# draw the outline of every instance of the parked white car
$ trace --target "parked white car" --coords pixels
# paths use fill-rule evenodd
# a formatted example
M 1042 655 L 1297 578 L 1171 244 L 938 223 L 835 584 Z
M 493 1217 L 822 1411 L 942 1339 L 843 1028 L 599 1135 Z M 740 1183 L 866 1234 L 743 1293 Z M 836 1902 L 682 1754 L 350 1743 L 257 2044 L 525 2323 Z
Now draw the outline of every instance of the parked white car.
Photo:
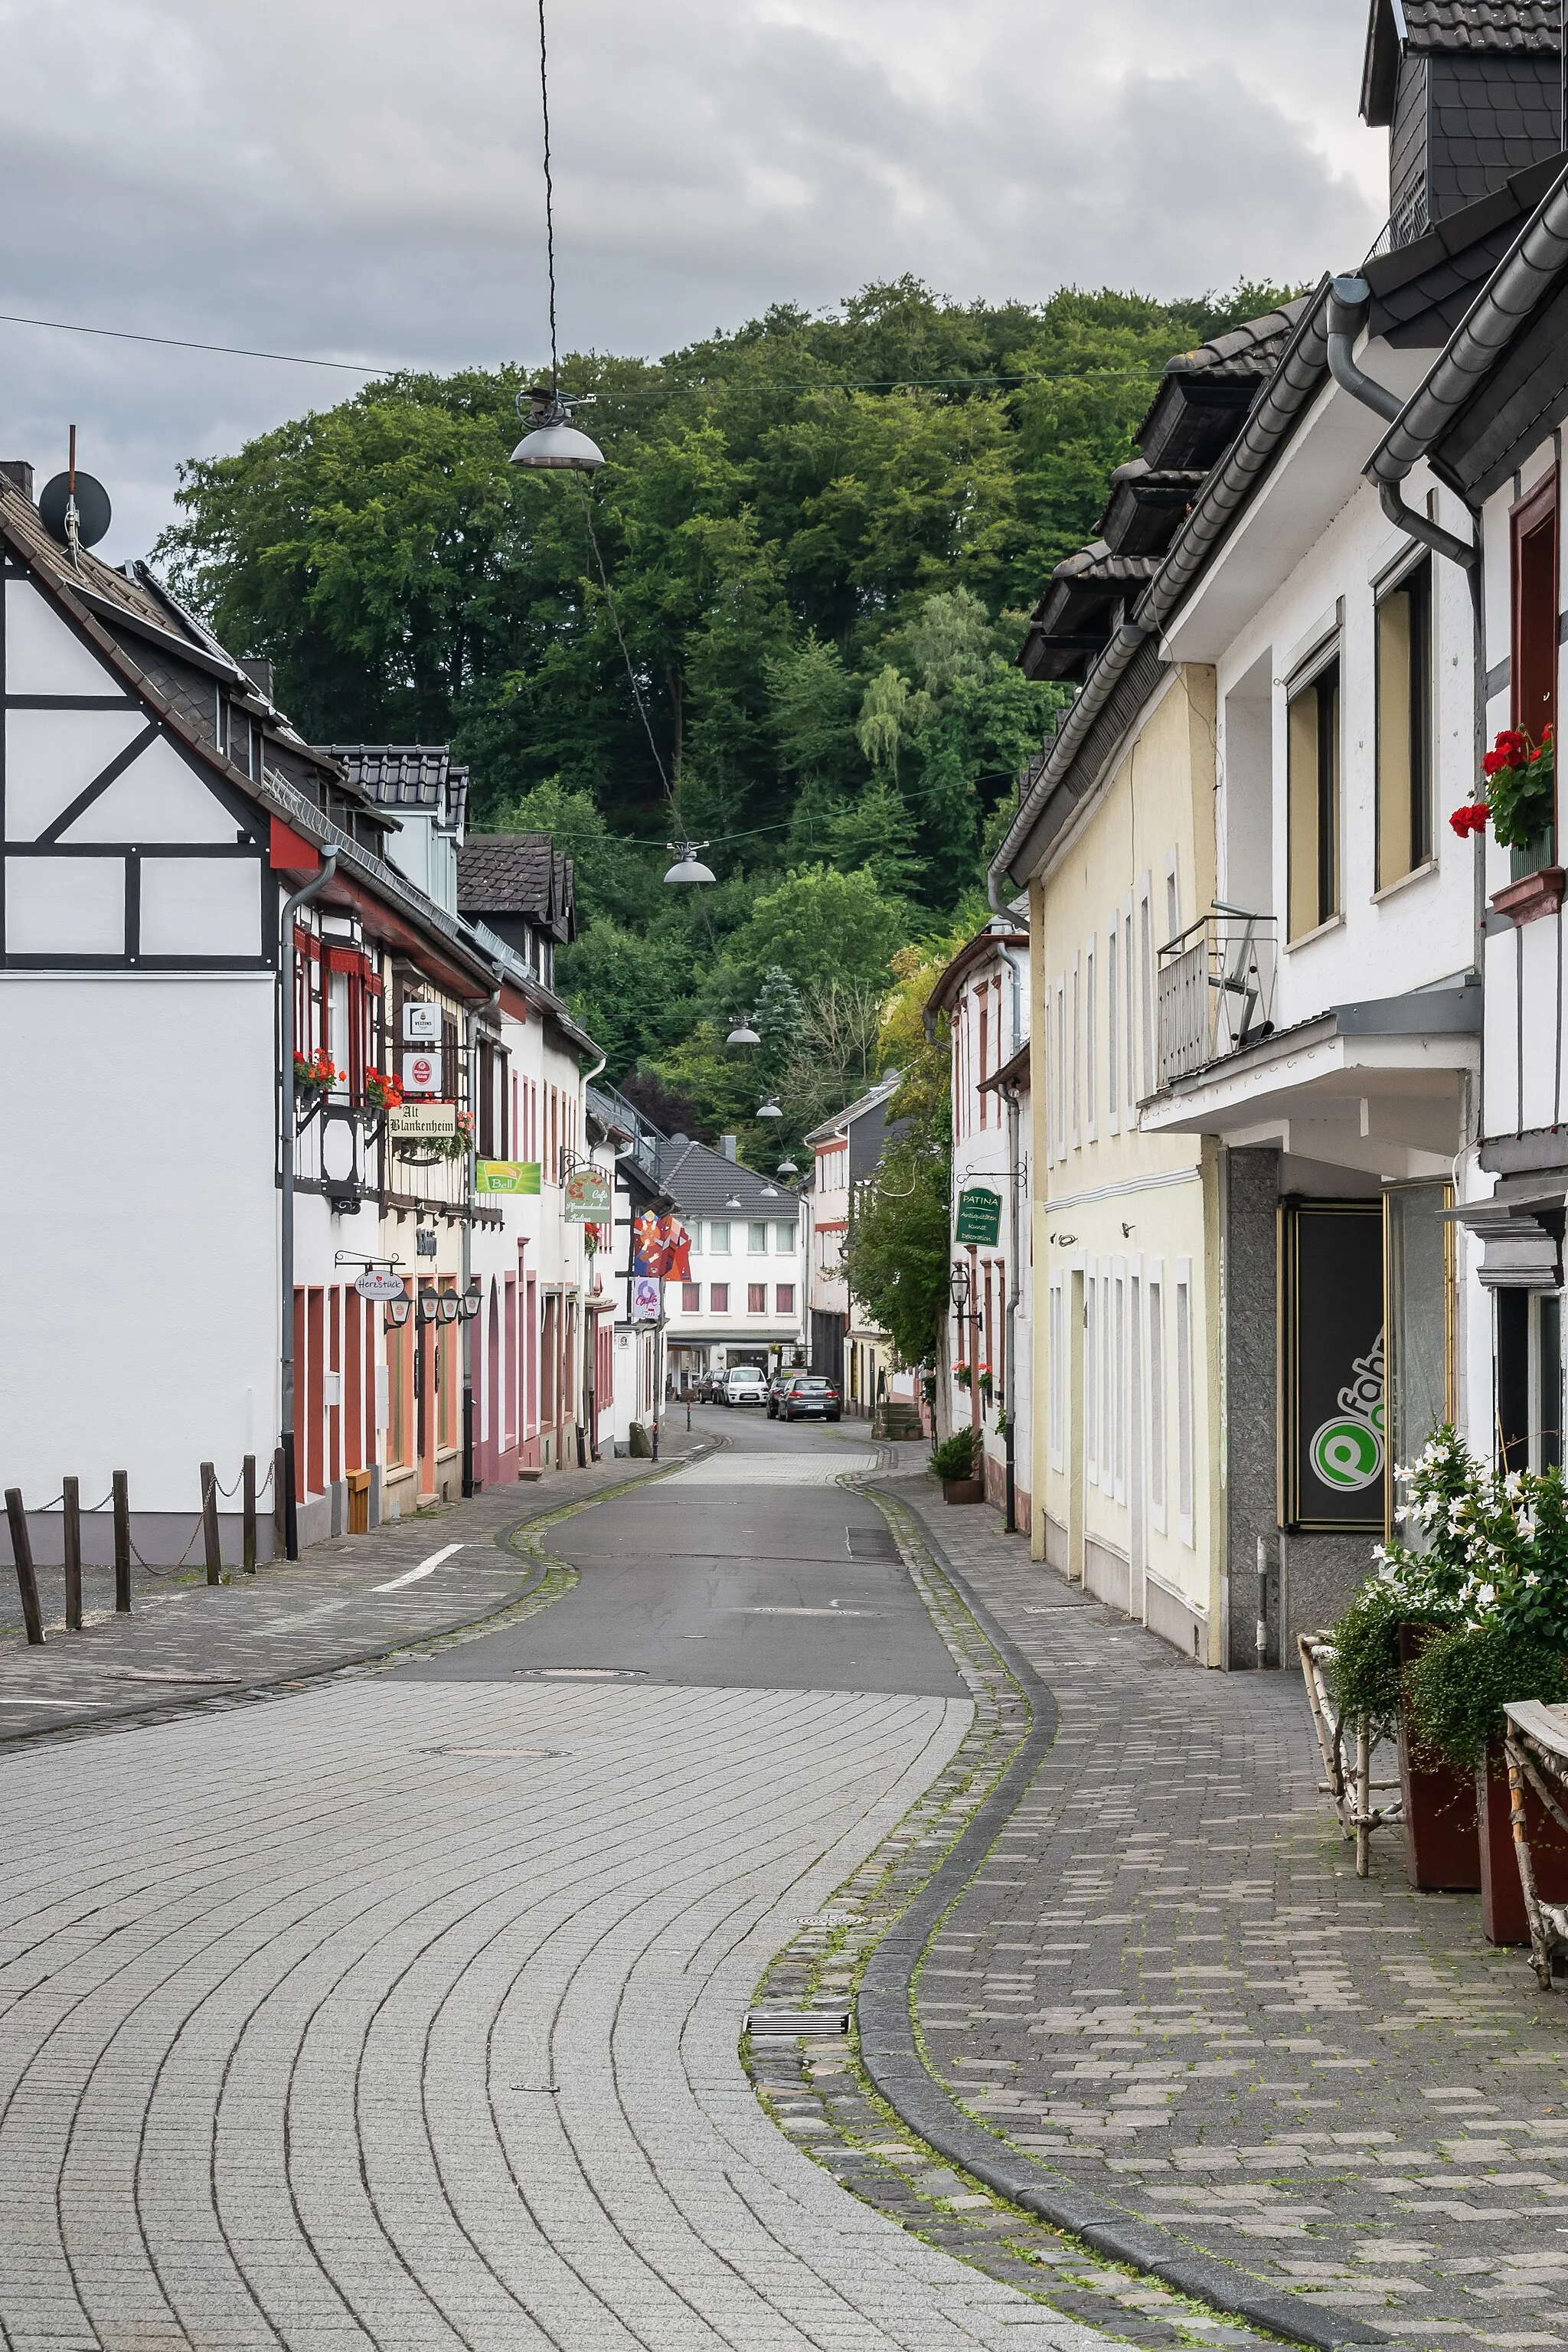
M 719 1392 L 725 1405 L 732 1407 L 739 1404 L 766 1404 L 767 1382 L 764 1375 L 756 1366 L 730 1367 L 725 1373 Z

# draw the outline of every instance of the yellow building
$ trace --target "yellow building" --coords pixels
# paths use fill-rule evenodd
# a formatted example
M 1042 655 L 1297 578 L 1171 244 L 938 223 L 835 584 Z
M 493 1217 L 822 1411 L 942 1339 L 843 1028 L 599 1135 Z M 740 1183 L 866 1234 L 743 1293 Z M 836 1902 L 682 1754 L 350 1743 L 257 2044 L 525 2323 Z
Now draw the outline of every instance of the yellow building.
M 1169 670 L 1108 773 L 1058 835 L 1029 878 L 1034 1057 L 1031 1089 L 1036 1360 L 1034 1551 L 1197 1659 L 1215 1664 L 1224 1557 L 1217 1419 L 1216 1154 L 1206 1139 L 1141 1133 L 1138 1103 L 1154 1089 L 1158 952 L 1213 896 L 1214 675 L 1206 667 Z

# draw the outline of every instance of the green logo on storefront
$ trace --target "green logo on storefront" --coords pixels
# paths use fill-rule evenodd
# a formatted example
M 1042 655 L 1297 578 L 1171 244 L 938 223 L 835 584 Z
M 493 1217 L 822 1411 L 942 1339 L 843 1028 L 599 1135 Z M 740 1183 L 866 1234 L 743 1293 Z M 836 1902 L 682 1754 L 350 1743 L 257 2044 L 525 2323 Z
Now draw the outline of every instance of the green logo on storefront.
M 1352 1381 L 1338 1391 L 1339 1413 L 1321 1424 L 1310 1441 L 1309 1456 L 1314 1475 L 1327 1486 L 1344 1493 L 1367 1488 L 1382 1475 L 1384 1465 L 1384 1338 L 1381 1332 L 1368 1355 L 1353 1360 Z

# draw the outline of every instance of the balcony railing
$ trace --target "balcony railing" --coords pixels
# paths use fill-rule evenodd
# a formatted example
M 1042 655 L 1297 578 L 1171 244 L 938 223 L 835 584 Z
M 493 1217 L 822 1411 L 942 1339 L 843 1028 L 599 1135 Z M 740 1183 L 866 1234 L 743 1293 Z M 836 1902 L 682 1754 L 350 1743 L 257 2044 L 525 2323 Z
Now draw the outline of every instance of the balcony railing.
M 1160 950 L 1157 985 L 1158 1081 L 1162 1088 L 1270 1033 L 1278 953 L 1274 919 L 1217 905 Z

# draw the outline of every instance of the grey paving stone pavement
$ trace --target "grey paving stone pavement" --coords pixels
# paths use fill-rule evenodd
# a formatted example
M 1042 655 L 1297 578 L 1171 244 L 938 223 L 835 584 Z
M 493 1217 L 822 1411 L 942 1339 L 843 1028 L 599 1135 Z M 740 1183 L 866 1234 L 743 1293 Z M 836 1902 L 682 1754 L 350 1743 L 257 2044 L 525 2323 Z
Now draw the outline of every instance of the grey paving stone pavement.
M 8 2347 L 331 2351 L 331 2347 L 1090 2347 L 1104 2342 L 871 2211 L 789 2144 L 753 2098 L 736 2050 L 750 1990 L 767 1958 L 940 1772 L 971 1718 L 967 1699 L 572 1683 L 426 1684 L 365 1676 L 247 1708 L 8 1752 L 0 1761 L 9 1862 L 0 1896 L 0 2335 Z
M 163 1721 L 103 1723 L 0 1751 L 0 2345 L 119 2352 L 333 2352 L 333 2347 L 773 2352 L 773 2348 L 1095 2352 L 1107 2339 L 856 2199 L 782 2133 L 751 2089 L 738 2049 L 749 2000 L 770 1959 L 942 1778 L 975 1721 L 973 1698 L 930 1691 L 733 1687 L 511 1664 L 504 1632 L 468 1630 L 496 1658 L 496 1679 L 426 1680 L 371 1666 L 241 1704 L 188 1696 Z M 320 1632 L 297 1626 L 300 1678 L 331 1661 Z M 186 1625 L 228 1600 L 202 1591 Z
M 557 1510 L 650 1479 L 651 1465 L 614 1457 L 581 1470 L 564 1470 L 388 1524 L 370 1535 L 338 1538 L 310 1549 L 296 1564 L 278 1563 L 209 1587 L 200 1569 L 174 1576 L 137 1571 L 130 1618 L 114 1615 L 111 1570 L 84 1570 L 84 1629 L 67 1634 L 62 1571 L 38 1570 L 47 1638 L 42 1649 L 26 1646 L 13 1569 L 0 1566 L 0 1743 L 92 1721 L 128 1719 L 202 1697 L 240 1695 L 323 1672 L 515 1607 L 539 1586 L 546 1572 L 528 1537 L 508 1541 L 524 1522 L 542 1528 Z M 712 1433 L 671 1432 L 660 1472 L 711 1447 Z
M 1318 1788 L 1319 1761 L 1298 1677 L 1206 1673 L 1038 1564 L 986 1508 L 944 1509 L 916 1456 L 891 1486 L 1052 1691 L 1062 1713 L 1056 1746 L 1010 1823 L 928 1948 L 917 1982 L 916 2018 L 933 2069 L 965 2108 L 1042 2167 L 1284 2291 L 1373 2324 L 1411 2347 L 1528 2348 L 1568 2343 L 1568 2001 L 1541 1991 L 1522 1955 L 1482 1941 L 1477 1897 L 1414 1893 L 1391 1833 L 1373 1839 L 1373 1876 L 1362 1883 Z

